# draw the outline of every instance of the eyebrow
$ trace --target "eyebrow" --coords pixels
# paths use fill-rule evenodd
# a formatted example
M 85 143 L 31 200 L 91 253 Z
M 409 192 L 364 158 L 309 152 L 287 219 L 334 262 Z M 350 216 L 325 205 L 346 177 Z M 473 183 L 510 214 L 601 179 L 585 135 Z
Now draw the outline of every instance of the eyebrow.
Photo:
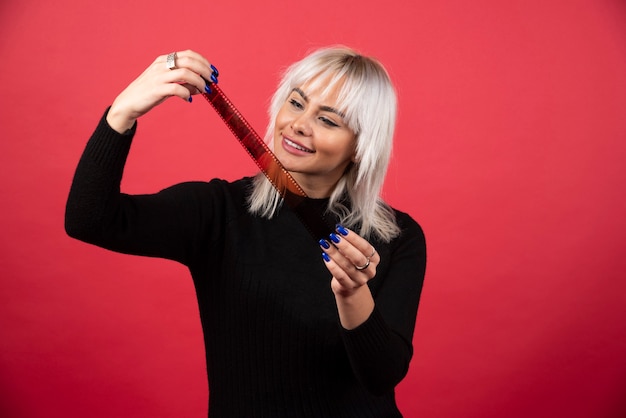
M 341 117 L 341 118 L 345 118 L 345 114 L 342 112 L 332 107 L 328 106 L 320 106 L 320 110 L 329 112 L 334 113 Z M 309 98 L 300 88 L 296 87 L 291 91 L 297 93 L 307 102 L 309 102 Z

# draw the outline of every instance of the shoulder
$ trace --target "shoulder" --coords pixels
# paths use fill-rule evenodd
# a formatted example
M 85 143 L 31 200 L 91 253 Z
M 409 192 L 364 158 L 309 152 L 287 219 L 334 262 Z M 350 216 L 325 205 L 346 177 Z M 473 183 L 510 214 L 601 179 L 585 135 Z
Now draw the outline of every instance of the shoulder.
M 190 181 L 179 183 L 164 189 L 165 192 L 178 194 L 195 195 L 198 197 L 210 198 L 221 197 L 233 200 L 245 199 L 249 192 L 251 185 L 251 178 L 247 177 L 234 181 L 230 181 L 218 178 L 215 178 L 209 181 Z
M 401 231 L 399 235 L 390 243 L 394 247 L 411 247 L 415 250 L 417 250 L 421 253 L 425 253 L 426 249 L 426 241 L 424 232 L 421 226 L 412 216 L 407 213 L 394 208 L 391 208 L 395 216 L 397 225 L 398 225 Z
M 412 216 L 407 213 L 394 208 L 392 208 L 394 214 L 398 225 L 402 231 L 402 234 L 406 233 L 412 235 L 417 235 L 423 238 L 424 234 L 423 230 L 421 226 Z
M 165 201 L 187 214 L 208 214 L 225 216 L 227 219 L 240 216 L 247 209 L 247 199 L 251 182 L 250 178 L 244 178 L 234 181 L 230 181 L 218 178 L 207 181 L 189 181 L 176 184 L 162 190 L 156 195 L 158 199 Z

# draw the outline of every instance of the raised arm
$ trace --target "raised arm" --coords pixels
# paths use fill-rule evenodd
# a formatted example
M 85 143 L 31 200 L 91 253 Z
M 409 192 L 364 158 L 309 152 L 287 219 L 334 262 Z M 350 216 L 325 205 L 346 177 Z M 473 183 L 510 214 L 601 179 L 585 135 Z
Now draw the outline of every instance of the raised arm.
M 186 100 L 201 89 L 207 88 L 204 78 L 217 80 L 211 65 L 200 55 L 191 51 L 180 52 L 175 62 L 176 68 L 168 69 L 166 56 L 159 57 L 117 97 L 100 122 L 89 141 L 77 167 L 66 206 L 65 227 L 69 236 L 97 245 L 120 252 L 169 258 L 184 262 L 190 252 L 189 247 L 193 241 L 193 234 L 197 234 L 192 215 L 198 213 L 198 205 L 204 204 L 197 192 L 199 185 L 178 185 L 153 195 L 130 196 L 120 192 L 120 183 L 138 118 L 171 96 L 177 96 Z

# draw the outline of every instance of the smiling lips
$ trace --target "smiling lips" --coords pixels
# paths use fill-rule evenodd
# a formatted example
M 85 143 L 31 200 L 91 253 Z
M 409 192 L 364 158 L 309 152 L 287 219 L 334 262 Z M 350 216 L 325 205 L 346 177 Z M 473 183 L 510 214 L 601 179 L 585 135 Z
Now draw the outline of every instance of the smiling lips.
M 284 142 L 287 146 L 306 153 L 313 153 L 316 151 L 307 148 L 291 140 L 286 137 L 283 137 Z

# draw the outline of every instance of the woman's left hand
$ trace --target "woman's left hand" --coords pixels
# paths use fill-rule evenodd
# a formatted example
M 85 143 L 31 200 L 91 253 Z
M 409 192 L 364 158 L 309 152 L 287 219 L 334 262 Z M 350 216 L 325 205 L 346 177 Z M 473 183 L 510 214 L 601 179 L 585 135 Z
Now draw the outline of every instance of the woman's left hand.
M 336 297 L 348 298 L 358 292 L 370 280 L 375 277 L 377 267 L 380 261 L 380 257 L 373 246 L 366 240 L 353 231 L 338 225 L 335 233 L 331 234 L 328 240 L 321 240 L 320 245 L 324 251 L 323 256 L 327 268 L 333 276 L 331 286 Z

